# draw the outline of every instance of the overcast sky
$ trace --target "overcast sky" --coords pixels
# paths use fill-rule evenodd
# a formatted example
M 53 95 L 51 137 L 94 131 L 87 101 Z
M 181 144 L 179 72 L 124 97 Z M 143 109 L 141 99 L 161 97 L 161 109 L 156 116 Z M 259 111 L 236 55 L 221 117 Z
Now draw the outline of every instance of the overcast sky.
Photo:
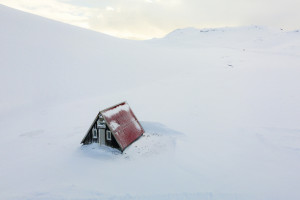
M 119 37 L 133 39 L 147 39 L 155 37 L 161 37 L 173 30 L 179 28 L 191 27 L 200 28 L 210 28 L 230 26 L 236 26 L 259 25 L 292 30 L 300 28 L 300 0 L 0 0 L 0 4 L 60 21 L 105 33 Z

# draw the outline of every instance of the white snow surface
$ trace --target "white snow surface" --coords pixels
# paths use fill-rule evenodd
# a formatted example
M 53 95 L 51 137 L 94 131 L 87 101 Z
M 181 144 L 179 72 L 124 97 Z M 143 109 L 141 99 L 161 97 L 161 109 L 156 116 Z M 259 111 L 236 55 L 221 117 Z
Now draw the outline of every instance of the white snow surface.
M 164 38 L 146 41 L 132 41 L 119 39 L 18 11 L 0 5 L 0 166 L 0 199 L 11 200 L 28 199 L 32 200 L 89 199 L 172 199 L 223 200 L 258 199 L 283 200 L 300 198 L 300 78 L 300 31 L 277 30 L 256 26 L 216 29 L 183 29 L 172 32 Z M 98 111 L 123 101 L 128 102 L 147 133 L 121 154 L 116 150 L 96 145 L 81 146 L 80 142 Z

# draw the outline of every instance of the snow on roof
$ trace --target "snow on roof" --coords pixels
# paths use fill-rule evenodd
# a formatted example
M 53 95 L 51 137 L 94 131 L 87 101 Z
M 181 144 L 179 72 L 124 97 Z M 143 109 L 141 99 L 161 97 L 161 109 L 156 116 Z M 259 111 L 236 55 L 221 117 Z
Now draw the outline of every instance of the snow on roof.
M 124 102 L 117 105 L 107 109 L 100 112 L 103 116 L 106 122 L 115 138 L 122 150 L 122 151 L 141 136 L 144 132 L 144 130 L 129 106 L 126 102 Z
M 104 112 L 105 112 L 105 116 L 108 117 L 112 117 L 112 116 L 117 114 L 122 111 L 124 111 L 128 112 L 130 109 L 129 105 L 125 102 L 122 103 L 107 109 L 101 112 L 101 113 Z

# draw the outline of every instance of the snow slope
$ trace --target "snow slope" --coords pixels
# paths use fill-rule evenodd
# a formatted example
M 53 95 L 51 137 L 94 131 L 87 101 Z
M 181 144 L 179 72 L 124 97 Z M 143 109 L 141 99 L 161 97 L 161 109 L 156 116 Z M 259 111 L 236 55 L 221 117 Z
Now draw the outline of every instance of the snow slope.
M 0 135 L 0 199 L 14 200 L 19 199 L 155 199 L 296 199 L 300 198 L 299 186 L 300 182 L 300 96 L 299 92 L 300 54 L 300 31 L 288 32 L 253 26 L 247 27 L 215 29 L 183 29 L 172 32 L 164 38 L 146 41 L 132 41 L 114 38 L 103 34 L 71 26 L 0 6 Z M 108 148 L 101 148 L 96 145 L 82 147 L 79 143 L 98 111 L 127 99 L 146 131 L 146 135 L 132 145 L 122 154 Z

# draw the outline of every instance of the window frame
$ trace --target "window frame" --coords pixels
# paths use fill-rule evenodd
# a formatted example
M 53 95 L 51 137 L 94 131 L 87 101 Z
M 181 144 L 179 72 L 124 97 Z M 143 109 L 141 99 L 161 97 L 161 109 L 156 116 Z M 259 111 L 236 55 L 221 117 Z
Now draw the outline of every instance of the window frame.
M 106 139 L 110 141 L 111 141 L 112 136 L 110 135 L 112 135 L 111 131 L 107 130 L 106 133 Z
M 98 129 L 94 128 L 92 130 L 92 136 L 95 140 L 96 139 L 98 138 L 97 134 L 97 130 Z

